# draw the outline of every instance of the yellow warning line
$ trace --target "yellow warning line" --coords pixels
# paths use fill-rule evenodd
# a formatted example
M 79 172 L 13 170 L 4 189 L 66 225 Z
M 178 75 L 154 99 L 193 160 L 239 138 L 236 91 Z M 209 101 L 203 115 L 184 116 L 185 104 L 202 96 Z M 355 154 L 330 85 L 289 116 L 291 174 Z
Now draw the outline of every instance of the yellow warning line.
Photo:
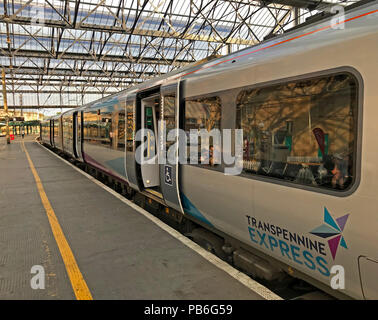
M 75 258 L 62 230 L 52 207 L 45 192 L 42 184 L 37 172 L 35 168 L 28 152 L 25 147 L 23 140 L 22 142 L 22 148 L 24 151 L 28 160 L 30 168 L 34 176 L 41 200 L 45 209 L 53 234 L 59 249 L 67 271 L 71 284 L 77 300 L 91 300 L 93 299 L 88 287 L 82 275 L 76 262 Z

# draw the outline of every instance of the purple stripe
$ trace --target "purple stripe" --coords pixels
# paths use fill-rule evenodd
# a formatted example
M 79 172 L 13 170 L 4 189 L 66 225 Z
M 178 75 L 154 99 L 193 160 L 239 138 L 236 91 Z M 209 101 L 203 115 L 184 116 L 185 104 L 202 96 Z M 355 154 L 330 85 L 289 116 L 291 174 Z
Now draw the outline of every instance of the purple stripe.
M 101 164 L 84 152 L 82 150 L 82 154 L 84 161 L 85 162 L 93 166 L 107 174 L 112 177 L 124 183 L 128 184 L 128 183 L 124 178 L 113 173 L 113 172 L 106 168 Z

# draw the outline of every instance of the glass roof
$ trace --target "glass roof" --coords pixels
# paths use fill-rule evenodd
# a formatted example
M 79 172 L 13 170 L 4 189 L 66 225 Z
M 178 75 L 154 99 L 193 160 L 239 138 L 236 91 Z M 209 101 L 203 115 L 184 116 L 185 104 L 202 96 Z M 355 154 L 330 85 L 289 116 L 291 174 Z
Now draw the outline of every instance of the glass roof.
M 357 1 L 328 0 L 330 1 L 295 0 L 257 1 L 247 0 L 86 0 L 0 0 L 0 67 L 5 68 L 9 108 L 18 107 L 40 108 L 45 113 L 57 112 L 50 107 L 76 107 L 110 94 L 117 92 L 151 77 L 166 73 L 212 55 L 223 55 L 258 43 L 268 36 L 281 33 L 290 28 L 305 21 L 305 19 L 334 4 L 349 5 Z

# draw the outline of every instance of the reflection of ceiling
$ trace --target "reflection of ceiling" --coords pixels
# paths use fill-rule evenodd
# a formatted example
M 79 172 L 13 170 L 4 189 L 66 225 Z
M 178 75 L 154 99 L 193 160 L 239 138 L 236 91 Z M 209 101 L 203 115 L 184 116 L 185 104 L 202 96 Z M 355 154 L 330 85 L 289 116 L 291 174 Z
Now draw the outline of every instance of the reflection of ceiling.
M 240 1 L 216 0 L 10 0 L 0 0 L 0 64 L 5 68 L 9 107 L 38 107 L 42 108 L 57 107 L 74 107 L 119 91 L 153 76 L 166 73 L 172 70 L 215 54 L 226 54 L 260 42 L 267 37 L 304 22 L 305 18 L 316 13 L 331 2 L 335 3 L 350 4 L 356 1 L 330 0 L 326 2 L 310 0 Z

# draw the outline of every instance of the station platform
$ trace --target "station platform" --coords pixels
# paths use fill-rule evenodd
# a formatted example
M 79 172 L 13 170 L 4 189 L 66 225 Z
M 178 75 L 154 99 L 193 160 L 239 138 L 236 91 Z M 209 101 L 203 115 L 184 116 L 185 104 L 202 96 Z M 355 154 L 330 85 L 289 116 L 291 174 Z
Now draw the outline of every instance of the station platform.
M 4 138 L 0 138 L 0 174 L 2 186 L 0 192 L 0 299 L 78 299 L 80 289 L 88 292 L 87 299 L 162 299 L 166 300 L 187 299 L 201 300 L 218 299 L 266 299 L 266 295 L 257 292 L 196 252 L 148 219 L 134 208 L 108 192 L 34 141 L 34 137 L 25 137 L 25 139 L 18 138 L 7 146 Z M 33 266 L 42 266 L 45 274 L 44 288 L 33 289 L 31 284 L 37 272 L 32 270 Z

